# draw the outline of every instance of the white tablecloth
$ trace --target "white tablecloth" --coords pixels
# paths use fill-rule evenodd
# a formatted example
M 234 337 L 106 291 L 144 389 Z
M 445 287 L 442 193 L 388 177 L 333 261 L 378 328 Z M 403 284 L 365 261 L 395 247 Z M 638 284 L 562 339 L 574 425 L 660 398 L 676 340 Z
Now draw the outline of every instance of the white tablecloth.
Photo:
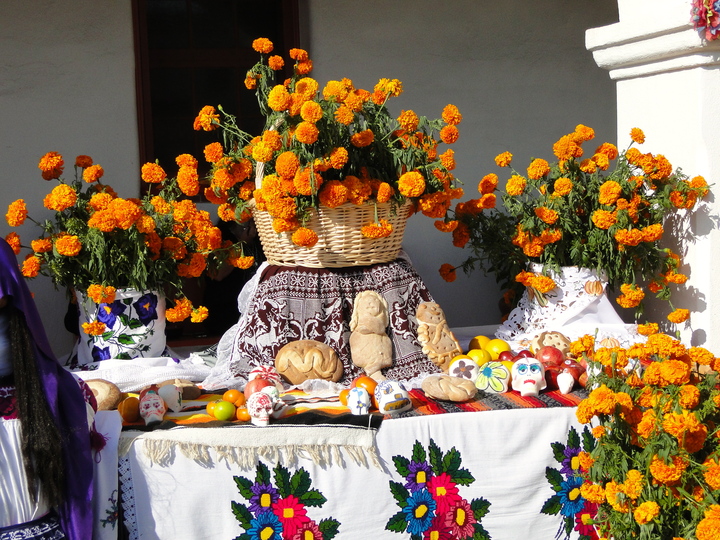
M 328 500 L 320 507 L 308 507 L 306 515 L 317 522 L 330 517 L 339 522 L 338 540 L 410 538 L 408 531 L 400 534 L 386 529 L 389 519 L 401 510 L 390 489 L 390 482 L 406 482 L 398 473 L 393 457 L 401 456 L 411 460 L 416 442 L 427 451 L 433 441 L 444 455 L 453 448 L 459 452 L 461 464 L 475 480 L 459 487 L 459 495 L 467 501 L 481 498 L 490 502 L 489 512 L 480 522 L 493 540 L 553 540 L 561 524 L 560 517 L 541 514 L 542 505 L 554 492 L 545 477 L 546 467 L 558 468 L 551 446 L 554 441 L 565 443 L 570 426 L 578 426 L 573 407 L 455 413 L 385 420 L 377 432 L 375 443 L 379 466 L 369 461 L 363 466 L 342 453 L 320 465 L 316 456 L 301 457 L 286 467 L 291 475 L 300 468 L 308 472 L 313 486 Z M 130 449 L 121 450 L 121 480 L 125 500 L 125 517 L 133 538 L 147 539 L 202 540 L 233 539 L 245 531 L 233 514 L 232 501 L 248 504 L 239 491 L 233 476 L 255 480 L 255 463 L 244 469 L 231 459 L 222 459 L 212 447 L 199 459 L 190 459 L 179 448 L 161 464 L 146 452 L 144 439 L 140 438 L 128 443 Z M 301 428 L 283 434 L 287 445 L 304 442 Z M 253 434 L 268 428 L 246 428 L 247 437 L 252 440 Z M 196 432 L 197 440 L 202 440 L 202 428 L 180 428 Z M 276 464 L 272 459 L 261 458 L 271 471 Z M 163 437 L 153 431 L 153 437 Z

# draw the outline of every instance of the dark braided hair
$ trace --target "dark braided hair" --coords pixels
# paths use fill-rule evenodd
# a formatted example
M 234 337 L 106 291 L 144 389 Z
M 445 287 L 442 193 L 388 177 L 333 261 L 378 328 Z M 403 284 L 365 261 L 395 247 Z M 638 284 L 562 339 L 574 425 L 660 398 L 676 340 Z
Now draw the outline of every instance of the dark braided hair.
M 15 381 L 18 417 L 21 422 L 21 440 L 23 459 L 31 496 L 34 500 L 38 483 L 50 506 L 57 506 L 62 500 L 64 481 L 64 469 L 62 455 L 62 435 L 51 414 L 45 395 L 36 362 L 32 338 L 23 313 L 10 303 L 5 308 L 8 312 L 12 362 Z

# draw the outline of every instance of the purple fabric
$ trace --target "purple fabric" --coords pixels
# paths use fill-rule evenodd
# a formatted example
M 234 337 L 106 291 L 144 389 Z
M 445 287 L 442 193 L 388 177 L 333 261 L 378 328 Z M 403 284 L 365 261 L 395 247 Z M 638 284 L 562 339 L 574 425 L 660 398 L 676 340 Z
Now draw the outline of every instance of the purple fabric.
M 63 460 L 65 468 L 65 487 L 64 500 L 58 511 L 63 529 L 71 540 L 86 540 L 92 537 L 92 488 L 93 466 L 90 447 L 90 439 L 85 401 L 78 383 L 72 374 L 63 368 L 56 359 L 47 339 L 38 310 L 18 266 L 16 257 L 9 245 L 3 239 L 0 243 L 0 298 L 6 296 L 11 297 L 13 305 L 23 313 L 33 338 L 37 364 L 43 385 L 46 399 L 63 438 Z

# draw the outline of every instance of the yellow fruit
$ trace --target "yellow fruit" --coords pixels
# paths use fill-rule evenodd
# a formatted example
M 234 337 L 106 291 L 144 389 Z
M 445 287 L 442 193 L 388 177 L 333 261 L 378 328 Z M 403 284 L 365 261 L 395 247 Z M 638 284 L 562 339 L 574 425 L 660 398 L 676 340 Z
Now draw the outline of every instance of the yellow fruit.
M 459 354 L 452 358 L 451 363 L 456 361 L 457 360 L 473 360 L 471 357 L 466 354 Z
M 485 350 L 489 352 L 493 360 L 497 360 L 501 352 L 511 350 L 510 345 L 506 341 L 496 338 L 489 341 L 484 348 Z
M 490 352 L 486 350 L 482 349 L 470 349 L 466 355 L 470 357 L 479 367 L 487 362 L 493 360 Z
M 476 349 L 484 349 L 486 344 L 492 339 L 487 336 L 479 335 L 471 339 L 469 345 L 469 350 Z

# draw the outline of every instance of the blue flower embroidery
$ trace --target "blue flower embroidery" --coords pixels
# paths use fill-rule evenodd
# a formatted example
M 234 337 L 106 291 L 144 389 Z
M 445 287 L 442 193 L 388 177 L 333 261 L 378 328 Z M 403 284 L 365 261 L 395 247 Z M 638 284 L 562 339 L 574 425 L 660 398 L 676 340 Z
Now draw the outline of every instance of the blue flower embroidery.
M 126 306 L 120 301 L 116 300 L 111 304 L 103 303 L 99 305 L 97 319 L 111 329 L 115 325 L 117 317 L 126 311 Z
M 103 360 L 107 360 L 111 358 L 110 349 L 111 348 L 107 347 L 101 348 L 93 346 L 91 353 L 94 362 L 98 362 Z
M 140 321 L 146 326 L 148 326 L 150 322 L 158 318 L 157 311 L 158 297 L 152 293 L 146 293 L 133 303 L 133 306 L 137 314 Z
M 407 531 L 412 535 L 421 534 L 430 527 L 432 520 L 435 515 L 436 504 L 432 496 L 428 490 L 424 489 L 412 494 L 406 501 L 407 505 L 403 508 L 403 512 L 406 516 L 407 523 Z
M 583 509 L 586 500 L 580 494 L 580 488 L 583 483 L 582 477 L 576 476 L 571 476 L 561 483 L 561 488 L 558 493 L 562 507 L 560 512 L 563 516 L 572 517 Z
M 251 539 L 264 540 L 282 540 L 282 526 L 277 516 L 272 512 L 261 512 L 256 518 L 251 521 L 251 526 L 247 533 Z

